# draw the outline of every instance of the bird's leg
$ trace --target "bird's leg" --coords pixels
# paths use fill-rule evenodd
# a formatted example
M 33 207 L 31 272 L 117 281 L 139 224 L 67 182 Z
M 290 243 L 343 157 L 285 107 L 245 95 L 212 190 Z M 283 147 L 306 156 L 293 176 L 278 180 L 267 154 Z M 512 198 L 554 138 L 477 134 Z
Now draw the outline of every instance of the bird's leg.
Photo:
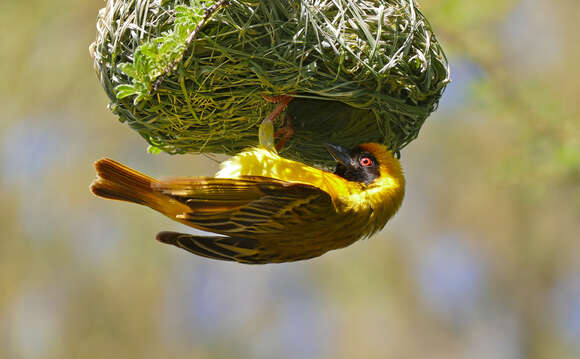
M 279 140 L 277 144 L 276 143 L 276 148 L 278 151 L 282 149 L 285 145 L 292 137 L 294 134 L 294 130 L 291 123 L 291 117 L 288 113 L 287 115 L 286 113 L 284 126 L 274 133 L 274 138 L 279 138 Z
M 278 103 L 277 107 L 263 120 L 260 127 L 259 136 L 260 144 L 268 148 L 273 149 L 274 147 L 274 138 L 282 136 L 279 142 L 275 147 L 278 151 L 282 148 L 292 136 L 294 132 L 289 119 L 286 115 L 284 127 L 274 133 L 273 132 L 273 120 L 276 119 L 292 100 L 293 96 L 288 95 L 274 96 L 270 96 L 262 94 L 262 97 L 267 101 L 273 103 Z
M 264 122 L 269 121 L 273 121 L 287 106 L 293 99 L 293 96 L 288 95 L 274 96 L 270 96 L 262 94 L 262 96 L 265 100 L 269 102 L 278 104 L 276 108 L 262 121 Z

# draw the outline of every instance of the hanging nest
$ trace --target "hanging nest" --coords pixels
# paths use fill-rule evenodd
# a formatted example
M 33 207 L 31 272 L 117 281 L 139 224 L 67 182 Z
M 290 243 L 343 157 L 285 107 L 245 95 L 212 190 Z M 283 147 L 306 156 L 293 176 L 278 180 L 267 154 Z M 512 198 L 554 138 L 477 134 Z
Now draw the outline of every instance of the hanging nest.
M 296 133 L 280 152 L 285 156 L 313 164 L 327 165 L 331 159 L 322 144 L 328 142 L 350 147 L 363 142 L 382 142 L 397 152 L 415 138 L 425 120 L 435 108 L 449 79 L 447 60 L 426 19 L 410 0 L 261 0 L 202 1 L 198 0 L 108 0 L 105 8 L 100 11 L 97 25 L 98 35 L 91 48 L 99 78 L 111 101 L 110 109 L 143 136 L 152 148 L 171 153 L 203 152 L 232 154 L 257 143 L 258 125 L 276 107 L 261 96 L 291 94 L 296 97 L 275 123 L 276 128 L 284 125 L 284 119 L 289 119 Z

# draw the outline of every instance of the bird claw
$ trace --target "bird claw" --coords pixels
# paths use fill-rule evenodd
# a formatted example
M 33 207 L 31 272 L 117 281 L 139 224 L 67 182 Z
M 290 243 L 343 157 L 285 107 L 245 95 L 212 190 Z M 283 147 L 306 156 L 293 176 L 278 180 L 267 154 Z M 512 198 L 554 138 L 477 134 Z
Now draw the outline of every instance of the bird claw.
M 271 103 L 283 103 L 288 104 L 293 98 L 293 96 L 289 95 L 285 95 L 273 96 L 262 94 L 263 99 Z
M 275 147 L 279 152 L 293 136 L 295 132 L 293 126 L 292 128 L 291 120 L 290 116 L 287 115 L 285 119 L 285 125 L 274 133 L 274 138 L 279 138 L 279 140 Z
M 293 96 L 288 95 L 274 96 L 270 96 L 262 94 L 262 96 L 265 100 L 269 102 L 278 104 L 276 107 L 263 121 L 264 122 L 272 121 L 279 116 L 279 115 L 287 106 L 292 100 Z
M 280 150 L 294 134 L 294 130 L 289 126 L 289 122 L 287 118 L 287 125 L 283 128 L 274 133 L 273 126 L 273 122 L 294 98 L 290 95 L 271 96 L 262 94 L 262 97 L 269 102 L 278 104 L 276 107 L 262 122 L 259 129 L 259 144 L 271 150 Z M 278 144 L 276 146 L 275 144 L 274 138 L 282 136 L 282 137 Z

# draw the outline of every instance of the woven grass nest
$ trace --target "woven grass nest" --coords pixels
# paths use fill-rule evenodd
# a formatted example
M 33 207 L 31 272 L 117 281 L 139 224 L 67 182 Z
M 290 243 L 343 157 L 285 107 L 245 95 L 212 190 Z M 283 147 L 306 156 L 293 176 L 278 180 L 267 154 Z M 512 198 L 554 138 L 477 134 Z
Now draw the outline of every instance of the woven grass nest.
M 263 95 L 273 96 L 291 94 L 295 98 L 275 123 L 276 127 L 284 126 L 284 118 L 289 118 L 296 133 L 281 151 L 282 155 L 312 164 L 327 165 L 332 162 L 322 143 L 328 142 L 350 147 L 363 142 L 382 142 L 397 152 L 416 138 L 424 121 L 436 107 L 449 78 L 447 60 L 426 19 L 411 0 L 261 0 L 204 1 L 200 0 L 107 0 L 106 7 L 100 11 L 97 24 L 98 36 L 91 48 L 99 78 L 111 101 L 110 109 L 139 134 L 155 149 L 173 153 L 221 153 L 232 154 L 257 143 L 258 125 L 277 105 L 264 100 Z

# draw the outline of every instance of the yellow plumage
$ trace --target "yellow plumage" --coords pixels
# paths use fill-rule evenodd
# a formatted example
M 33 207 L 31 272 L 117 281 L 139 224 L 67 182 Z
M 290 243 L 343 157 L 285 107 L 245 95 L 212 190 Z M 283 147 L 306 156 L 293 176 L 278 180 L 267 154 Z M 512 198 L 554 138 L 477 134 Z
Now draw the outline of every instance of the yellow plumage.
M 216 259 L 231 260 L 246 263 L 288 262 L 316 257 L 330 250 L 344 247 L 381 229 L 400 206 L 403 198 L 405 182 L 399 163 L 384 146 L 377 144 L 363 144 L 358 146 L 357 153 L 366 153 L 376 161 L 376 177 L 367 183 L 346 179 L 338 175 L 280 157 L 266 136 L 261 135 L 263 146 L 244 151 L 223 163 L 215 177 L 189 177 L 159 181 L 106 158 L 96 162 L 98 177 L 90 188 L 98 196 L 144 204 L 184 224 L 223 236 L 202 236 L 162 231 L 157 237 L 160 241 L 178 246 L 196 254 Z

